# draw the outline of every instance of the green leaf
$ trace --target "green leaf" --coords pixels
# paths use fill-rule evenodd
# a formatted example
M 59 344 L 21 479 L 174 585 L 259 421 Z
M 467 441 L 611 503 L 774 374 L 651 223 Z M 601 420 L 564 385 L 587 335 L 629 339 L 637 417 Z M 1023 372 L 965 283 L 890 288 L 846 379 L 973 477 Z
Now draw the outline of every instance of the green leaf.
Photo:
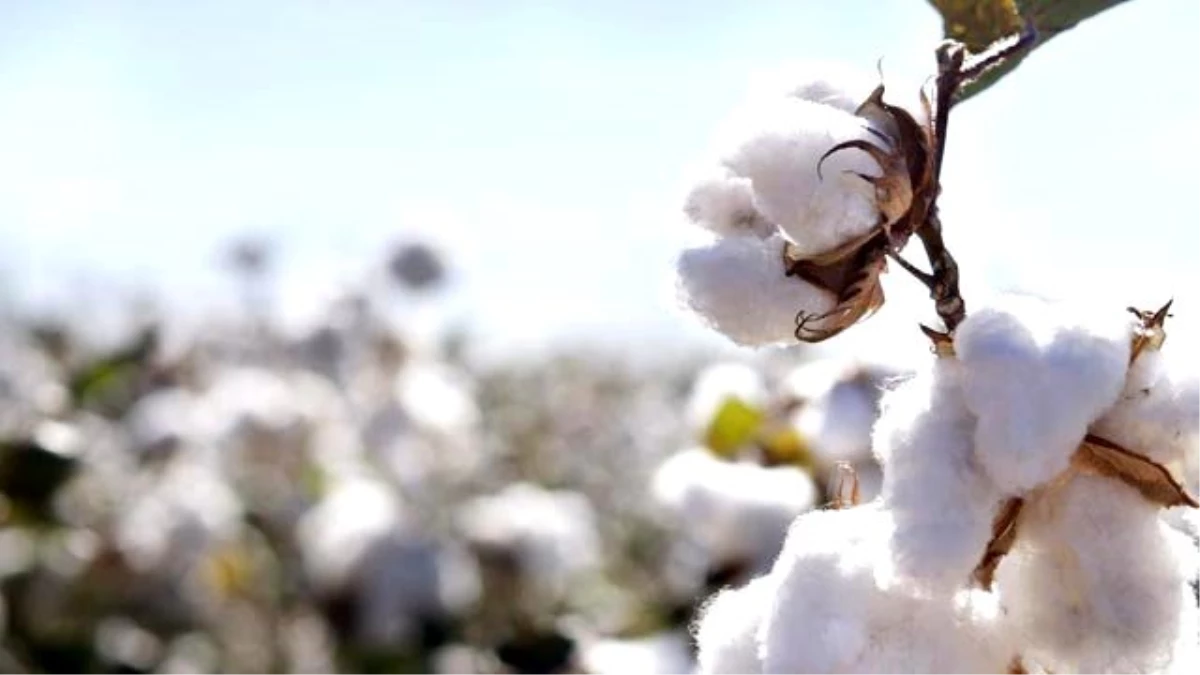
M 718 455 L 727 458 L 733 457 L 739 449 L 754 439 L 765 417 L 764 412 L 736 397 L 729 397 L 722 404 L 714 415 L 707 428 L 704 440 L 708 448 Z
M 1072 28 L 1082 21 L 1128 0 L 928 0 L 942 15 L 944 36 L 963 42 L 972 53 L 979 53 L 998 40 L 1020 32 L 1026 19 L 1031 20 L 1038 34 L 1036 43 L 1022 55 L 989 72 L 963 89 L 958 100 L 964 100 L 982 91 L 1016 68 L 1032 51 L 1053 37 Z

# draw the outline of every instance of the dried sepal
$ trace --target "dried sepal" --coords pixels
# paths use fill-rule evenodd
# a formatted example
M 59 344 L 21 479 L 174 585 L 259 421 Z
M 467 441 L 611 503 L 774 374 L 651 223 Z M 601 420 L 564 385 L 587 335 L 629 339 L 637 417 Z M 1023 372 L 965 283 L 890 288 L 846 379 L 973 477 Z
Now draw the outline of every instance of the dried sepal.
M 1131 357 L 1131 364 L 1144 350 L 1160 350 L 1166 338 L 1164 327 L 1166 318 L 1170 317 L 1169 311 L 1173 303 L 1173 298 L 1156 311 L 1140 310 L 1131 306 L 1126 309 L 1138 318 L 1140 324 L 1135 330 L 1132 342 Z
M 879 248 L 859 251 L 853 258 L 828 266 L 815 265 L 808 261 L 795 262 L 785 271 L 788 276 L 797 276 L 816 286 L 833 292 L 837 300 L 833 309 L 819 314 L 802 311 L 797 314 L 795 336 L 799 341 L 811 343 L 821 342 L 842 332 L 882 306 L 884 298 L 880 277 L 886 269 L 886 258 Z
M 930 340 L 932 344 L 932 351 L 938 356 L 944 358 L 948 358 L 956 356 L 953 339 L 953 336 L 949 333 L 938 331 L 923 324 L 919 324 L 920 329 Z
M 1001 506 L 993 521 L 992 535 L 985 549 L 983 556 L 973 572 L 973 578 L 984 590 L 991 590 L 996 569 L 1003 558 L 1011 549 L 1017 538 L 1019 518 L 1024 506 L 1024 499 L 1017 497 L 1012 497 Z
M 1150 459 L 1094 434 L 1088 434 L 1072 458 L 1072 465 L 1081 471 L 1089 471 L 1120 480 L 1136 490 L 1147 499 L 1164 507 L 1183 506 L 1200 507 L 1200 504 L 1172 474 L 1166 467 Z
M 837 476 L 832 500 L 830 504 L 830 508 L 838 510 L 856 506 L 861 502 L 860 486 L 857 473 L 851 464 L 845 461 L 841 461 L 836 464 L 835 469 Z

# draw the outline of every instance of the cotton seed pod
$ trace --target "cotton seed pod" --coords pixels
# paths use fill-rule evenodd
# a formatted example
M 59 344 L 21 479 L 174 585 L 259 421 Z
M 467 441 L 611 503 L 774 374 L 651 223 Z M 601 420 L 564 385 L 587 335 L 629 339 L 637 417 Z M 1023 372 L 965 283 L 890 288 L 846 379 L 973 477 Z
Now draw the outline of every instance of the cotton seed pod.
M 866 153 L 878 164 L 880 175 L 851 172 L 873 187 L 879 216 L 874 228 L 864 235 L 818 255 L 806 255 L 794 246 L 785 249 L 785 264 L 789 276 L 796 276 L 835 295 L 838 304 L 824 315 L 799 315 L 795 335 L 797 339 L 806 342 L 819 342 L 835 335 L 861 320 L 880 307 L 885 302 L 879 278 L 886 269 L 887 253 L 900 251 L 911 236 L 925 221 L 931 204 L 939 189 L 934 173 L 935 137 L 929 121 L 933 116 L 928 97 L 921 91 L 922 114 L 918 116 L 883 99 L 885 88 L 881 83 L 855 112 L 873 139 L 854 139 L 837 144 L 824 153 L 818 163 L 818 173 L 825 161 L 841 151 L 853 149 Z

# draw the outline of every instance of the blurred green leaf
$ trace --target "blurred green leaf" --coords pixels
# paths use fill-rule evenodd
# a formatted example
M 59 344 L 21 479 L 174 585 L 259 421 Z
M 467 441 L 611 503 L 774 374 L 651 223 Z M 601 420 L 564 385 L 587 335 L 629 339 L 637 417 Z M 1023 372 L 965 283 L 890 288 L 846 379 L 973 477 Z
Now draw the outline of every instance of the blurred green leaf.
M 735 397 L 728 397 L 714 415 L 706 431 L 704 440 L 707 447 L 719 456 L 727 458 L 734 456 L 740 448 L 755 438 L 765 417 L 764 412 Z
M 73 400 L 77 405 L 114 416 L 122 415 L 139 394 L 136 388 L 149 367 L 158 344 L 158 332 L 152 328 L 144 331 L 133 344 L 96 359 L 76 369 L 69 378 L 68 387 Z
M 963 42 L 972 53 L 978 53 L 1000 39 L 1020 32 L 1026 19 L 1031 20 L 1039 35 L 1033 47 L 1024 54 L 989 72 L 960 92 L 959 100 L 964 100 L 982 91 L 1016 68 L 1029 53 L 1055 36 L 1072 28 L 1080 22 L 1127 0 L 928 0 L 942 15 L 944 36 Z

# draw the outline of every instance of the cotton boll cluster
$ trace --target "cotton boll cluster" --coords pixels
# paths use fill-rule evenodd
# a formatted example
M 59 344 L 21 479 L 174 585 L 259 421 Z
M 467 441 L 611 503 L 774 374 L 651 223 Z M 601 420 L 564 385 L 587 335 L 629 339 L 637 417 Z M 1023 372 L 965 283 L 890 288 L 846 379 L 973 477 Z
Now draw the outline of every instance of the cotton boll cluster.
M 952 346 L 886 394 L 873 434 L 873 449 L 884 469 L 883 487 L 876 501 L 849 509 L 810 512 L 797 518 L 771 571 L 742 588 L 723 590 L 706 608 L 697 626 L 702 672 L 945 672 L 999 672 L 1012 664 L 1055 672 L 1176 671 L 1195 660 L 1195 544 L 1177 528 L 1188 519 L 1161 507 L 1176 502 L 1162 469 L 1195 463 L 1197 428 L 1195 374 L 1163 365 L 1178 362 L 1157 340 L 1140 338 L 1159 329 L 1117 313 L 1095 315 L 1029 298 L 1007 298 L 974 311 L 954 334 Z M 1091 446 L 1117 443 L 1135 458 L 1114 466 L 1079 455 L 1086 436 Z M 1008 543 L 988 562 L 993 546 L 1006 539 Z
M 599 562 L 599 541 L 592 507 L 585 497 L 575 492 L 547 490 L 531 484 L 515 483 L 494 495 L 481 496 L 461 506 L 457 515 L 458 525 L 471 545 L 513 563 L 518 580 L 533 591 L 559 597 L 572 580 L 592 570 Z
M 826 79 L 811 79 L 783 87 L 772 86 L 774 96 L 757 95 L 719 130 L 716 144 L 719 168 L 701 173 L 683 201 L 686 216 L 715 237 L 710 243 L 683 251 L 676 264 L 677 290 L 682 302 L 711 326 L 741 345 L 762 345 L 793 340 L 798 312 L 821 316 L 835 307 L 840 289 L 831 290 L 786 273 L 785 248 L 792 259 L 807 259 L 825 254 L 867 235 L 883 223 L 878 195 L 870 180 L 881 176 L 885 169 L 865 151 L 848 146 L 830 153 L 838 144 L 861 143 L 888 152 L 890 128 L 854 113 L 870 92 L 855 93 Z

